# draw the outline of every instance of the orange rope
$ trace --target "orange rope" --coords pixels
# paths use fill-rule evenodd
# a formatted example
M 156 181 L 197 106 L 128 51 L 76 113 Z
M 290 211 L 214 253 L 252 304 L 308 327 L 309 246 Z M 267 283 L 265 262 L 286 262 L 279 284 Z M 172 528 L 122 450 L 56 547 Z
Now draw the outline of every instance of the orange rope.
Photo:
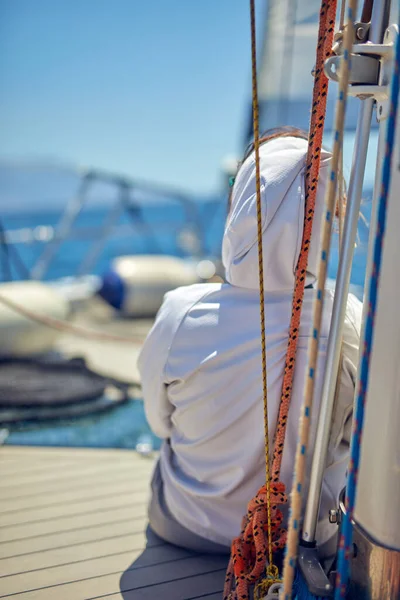
M 286 431 L 286 427 L 292 390 L 294 369 L 307 269 L 308 254 L 310 246 L 317 190 L 328 89 L 328 79 L 325 74 L 323 68 L 325 60 L 331 55 L 333 41 L 337 0 L 323 0 L 320 12 L 320 16 L 312 106 L 309 134 L 309 144 L 307 156 L 305 182 L 305 217 L 301 250 L 299 256 L 296 272 L 296 277 L 288 342 L 280 406 L 275 439 L 272 471 L 274 482 L 279 480 Z
M 275 438 L 271 479 L 269 472 L 269 442 L 266 378 L 264 304 L 262 248 L 261 204 L 259 162 L 258 109 L 255 44 L 255 19 L 254 0 L 250 0 L 252 45 L 253 102 L 254 141 L 256 170 L 257 210 L 260 277 L 260 300 L 265 430 L 266 450 L 266 484 L 262 486 L 253 500 L 248 504 L 248 511 L 243 520 L 241 535 L 232 542 L 231 558 L 227 572 L 224 591 L 224 600 L 245 600 L 249 598 L 250 587 L 255 584 L 255 598 L 260 594 L 264 595 L 274 582 L 279 581 L 277 568 L 273 565 L 272 554 L 285 546 L 287 534 L 281 527 L 282 513 L 278 506 L 287 502 L 284 485 L 279 479 L 293 382 L 294 368 L 305 284 L 308 255 L 310 245 L 317 190 L 328 87 L 328 80 L 323 71 L 324 62 L 331 54 L 333 39 L 337 0 L 323 0 L 321 5 L 316 63 L 305 182 L 306 193 L 304 226 L 302 244 L 297 266 L 292 311 L 279 412 Z M 256 584 L 263 576 L 266 568 L 266 578 L 260 583 Z

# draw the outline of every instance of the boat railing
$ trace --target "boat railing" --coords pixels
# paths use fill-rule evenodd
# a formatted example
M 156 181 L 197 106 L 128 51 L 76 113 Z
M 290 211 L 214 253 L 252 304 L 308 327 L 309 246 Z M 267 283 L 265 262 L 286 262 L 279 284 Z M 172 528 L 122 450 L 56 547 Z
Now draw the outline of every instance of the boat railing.
M 135 197 L 138 193 L 150 195 L 153 201 L 170 199 L 182 206 L 184 215 L 183 245 L 189 254 L 197 256 L 204 255 L 204 234 L 197 204 L 190 194 L 174 188 L 141 181 L 102 170 L 88 169 L 82 172 L 76 194 L 68 200 L 59 220 L 55 226 L 41 226 L 33 228 L 24 228 L 3 232 L 2 241 L 4 246 L 40 242 L 45 246 L 38 259 L 29 272 L 30 278 L 40 280 L 46 276 L 61 246 L 65 241 L 78 240 L 91 241 L 90 247 L 82 259 L 74 275 L 80 276 L 89 274 L 95 266 L 108 240 L 114 235 L 124 236 L 132 231 L 154 237 L 157 232 L 173 231 L 178 236 L 176 220 L 157 224 L 157 230 L 143 217 L 142 208 Z M 75 227 L 76 222 L 88 202 L 90 192 L 96 183 L 106 183 L 117 189 L 117 198 L 108 209 L 103 223 L 97 226 Z M 120 223 L 123 213 L 129 217 L 129 223 Z

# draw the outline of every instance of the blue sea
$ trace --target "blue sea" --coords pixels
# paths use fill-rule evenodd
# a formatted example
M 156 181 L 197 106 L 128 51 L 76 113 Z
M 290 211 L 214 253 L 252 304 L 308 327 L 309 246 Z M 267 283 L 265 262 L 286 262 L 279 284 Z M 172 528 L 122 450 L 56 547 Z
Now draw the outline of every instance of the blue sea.
M 226 207 L 226 198 L 215 198 L 196 203 L 196 213 L 192 222 L 188 222 L 187 214 L 182 206 L 170 203 L 151 204 L 142 208 L 139 216 L 125 214 L 120 217 L 116 231 L 109 238 L 97 260 L 91 269 L 91 273 L 100 275 L 108 269 L 113 258 L 122 254 L 144 253 L 148 254 L 167 253 L 184 257 L 193 254 L 193 243 L 188 243 L 194 230 L 200 241 L 194 249 L 201 255 L 219 257 Z M 46 422 L 39 425 L 35 423 L 21 423 L 2 431 L 7 444 L 98 447 L 134 448 L 139 443 L 147 447 L 149 443 L 157 450 L 160 442 L 152 435 L 146 422 L 141 400 L 131 398 L 128 403 L 101 414 L 83 418 Z M 60 211 L 40 211 L 14 214 L 10 212 L 1 219 L 12 240 L 26 237 L 28 230 L 34 230 L 37 239 L 29 243 L 15 243 L 13 252 L 9 252 L 8 266 L 4 268 L 4 255 L 2 278 L 6 276 L 10 263 L 13 279 L 24 278 L 24 269 L 30 270 L 43 252 L 46 236 L 60 219 Z M 103 206 L 84 211 L 75 223 L 71 238 L 61 245 L 44 278 L 48 281 L 73 275 L 77 273 L 92 244 L 98 237 L 98 228 L 105 222 L 109 209 Z M 364 280 L 371 192 L 367 192 L 363 204 L 363 217 L 360 221 L 351 282 L 361 290 Z M 330 262 L 329 277 L 335 278 L 338 256 L 336 235 Z
M 188 257 L 194 254 L 214 256 L 219 255 L 223 229 L 223 220 L 226 213 L 226 198 L 213 198 L 207 201 L 194 202 L 192 207 L 164 202 L 159 204 L 153 203 L 148 206 L 138 206 L 130 213 L 121 214 L 96 261 L 91 265 L 90 274 L 100 275 L 108 269 L 114 257 L 127 254 L 171 254 L 182 257 Z M 2 217 L 2 223 L 10 239 L 15 242 L 10 251 L 9 263 L 13 279 L 24 279 L 26 271 L 30 271 L 40 258 L 47 242 L 62 217 L 59 211 L 41 211 L 29 213 L 25 211 L 15 214 L 6 212 Z M 62 243 L 44 276 L 45 281 L 81 274 L 81 269 L 90 250 L 99 238 L 105 226 L 111 207 L 100 206 L 82 212 L 77 219 L 66 241 Z M 10 279 L 9 273 L 5 270 L 3 259 L 0 280 Z M 29 240 L 29 231 L 33 232 Z

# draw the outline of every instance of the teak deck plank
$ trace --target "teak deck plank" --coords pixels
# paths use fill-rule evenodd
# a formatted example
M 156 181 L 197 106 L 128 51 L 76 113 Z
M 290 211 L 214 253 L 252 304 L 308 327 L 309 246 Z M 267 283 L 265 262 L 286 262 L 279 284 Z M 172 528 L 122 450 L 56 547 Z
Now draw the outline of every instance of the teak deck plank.
M 169 600 L 214 600 L 221 598 L 227 557 L 198 555 L 192 552 L 166 544 L 150 532 L 146 532 L 149 484 L 154 462 L 131 451 L 24 447 L 3 447 L 0 452 L 0 598 L 14 597 L 19 600 L 84 600 L 106 598 L 113 600 L 144 600 L 158 598 Z

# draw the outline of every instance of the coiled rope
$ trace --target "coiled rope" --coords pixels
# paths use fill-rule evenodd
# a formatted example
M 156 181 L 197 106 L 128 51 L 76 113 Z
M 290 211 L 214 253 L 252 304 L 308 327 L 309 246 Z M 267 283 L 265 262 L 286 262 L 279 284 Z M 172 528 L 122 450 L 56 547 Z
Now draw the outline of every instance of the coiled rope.
M 367 395 L 369 378 L 369 369 L 374 333 L 374 325 L 379 293 L 379 281 L 386 224 L 387 208 L 391 177 L 392 159 L 395 138 L 400 82 L 399 74 L 400 54 L 400 40 L 398 37 L 396 45 L 394 71 L 393 70 L 390 100 L 390 112 L 387 124 L 386 135 L 385 154 L 383 163 L 382 176 L 378 206 L 376 232 L 373 251 L 373 263 L 368 292 L 368 310 L 365 330 L 363 351 L 360 369 L 360 374 L 354 414 L 345 504 L 346 510 L 343 521 L 339 547 L 338 566 L 335 594 L 335 600 L 339 600 L 346 597 L 352 542 L 352 522 L 355 505 L 362 434 L 363 430 L 365 404 Z
M 336 200 L 337 176 L 341 153 L 350 65 L 350 55 L 354 37 L 354 27 L 353 23 L 357 8 L 357 0 L 349 0 L 347 12 L 347 23 L 344 31 L 343 46 L 343 56 L 340 69 L 339 80 L 338 100 L 336 105 L 333 152 L 331 163 L 331 170 L 325 198 L 326 214 L 322 232 L 321 252 L 317 280 L 318 287 L 313 309 L 313 318 L 312 333 L 309 346 L 308 372 L 305 384 L 304 397 L 299 428 L 299 437 L 296 451 L 295 470 L 291 495 L 291 510 L 286 553 L 284 566 L 283 589 L 283 596 L 285 600 L 291 600 L 300 531 L 300 523 L 302 507 L 302 496 L 306 474 L 307 458 L 307 448 L 309 437 L 311 414 L 316 373 L 319 343 L 319 336 L 322 319 L 325 287 L 327 276 L 327 270 L 332 232 L 332 226 Z
M 283 548 L 286 542 L 286 533 L 281 527 L 283 516 L 278 506 L 286 502 L 285 485 L 279 480 L 293 380 L 296 353 L 307 268 L 317 190 L 328 87 L 328 80 L 323 71 L 324 62 L 330 56 L 333 40 L 337 0 L 323 1 L 321 5 L 311 118 L 305 182 L 306 194 L 305 215 L 302 244 L 296 269 L 295 286 L 279 413 L 275 439 L 271 478 L 269 464 L 269 439 L 265 327 L 263 269 L 261 202 L 259 152 L 259 134 L 254 0 L 250 0 L 252 63 L 253 120 L 256 179 L 258 248 L 259 268 L 262 367 L 266 468 L 266 482 L 248 506 L 248 511 L 243 520 L 241 535 L 232 542 L 231 560 L 228 567 L 224 591 L 224 600 L 249 599 L 250 586 L 256 583 L 255 598 L 265 594 L 271 585 L 280 581 L 278 569 L 273 562 L 273 552 Z M 258 583 L 266 569 L 266 577 Z

